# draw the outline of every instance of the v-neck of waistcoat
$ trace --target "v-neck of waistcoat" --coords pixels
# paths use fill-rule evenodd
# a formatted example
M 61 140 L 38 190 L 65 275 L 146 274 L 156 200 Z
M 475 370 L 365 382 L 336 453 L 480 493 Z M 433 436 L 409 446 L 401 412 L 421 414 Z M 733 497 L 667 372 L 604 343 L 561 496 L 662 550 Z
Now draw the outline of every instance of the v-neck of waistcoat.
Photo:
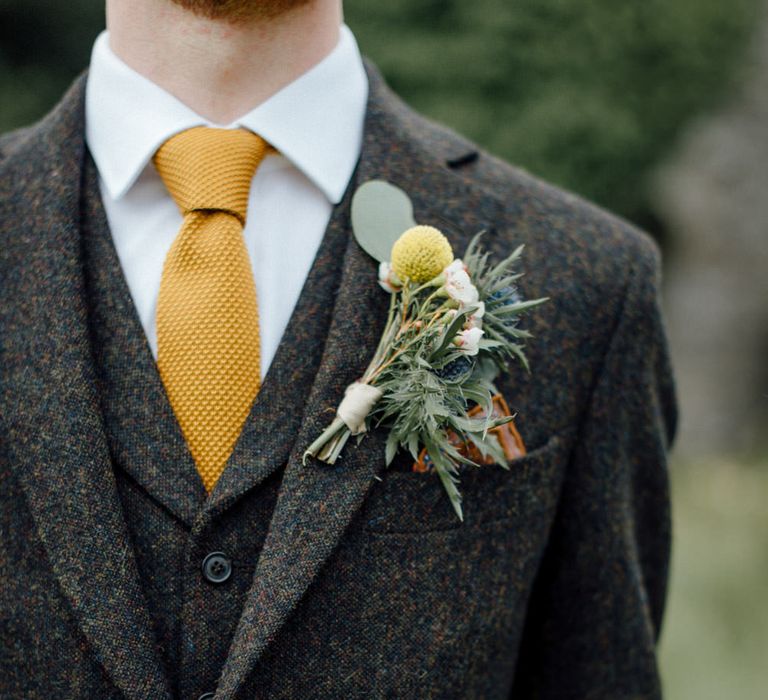
M 233 502 L 246 490 L 256 486 L 286 463 L 298 431 L 305 399 L 311 387 L 321 359 L 333 309 L 349 227 L 350 186 L 342 202 L 336 205 L 309 273 L 274 358 L 233 451 L 213 492 L 207 494 L 172 410 L 118 258 L 99 191 L 97 170 L 89 154 L 84 165 L 81 210 L 81 221 L 89 310 L 89 326 L 99 383 L 101 406 L 113 463 L 191 529 L 210 497 Z

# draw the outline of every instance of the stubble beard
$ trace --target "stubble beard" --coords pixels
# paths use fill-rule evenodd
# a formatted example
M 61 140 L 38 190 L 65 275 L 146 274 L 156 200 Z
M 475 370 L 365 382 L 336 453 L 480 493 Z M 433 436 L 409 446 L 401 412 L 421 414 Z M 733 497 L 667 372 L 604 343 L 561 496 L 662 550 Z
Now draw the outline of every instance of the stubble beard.
M 274 19 L 296 8 L 309 4 L 312 0 L 170 0 L 175 4 L 196 14 L 210 19 L 225 20 L 232 22 L 238 22 L 262 19 Z

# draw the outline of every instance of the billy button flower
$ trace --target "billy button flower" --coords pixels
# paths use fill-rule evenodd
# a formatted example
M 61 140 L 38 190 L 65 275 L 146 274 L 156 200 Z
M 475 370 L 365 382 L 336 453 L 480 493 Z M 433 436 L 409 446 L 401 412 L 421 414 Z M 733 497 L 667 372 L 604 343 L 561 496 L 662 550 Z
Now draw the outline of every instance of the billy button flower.
M 409 280 L 414 283 L 421 284 L 427 282 L 440 275 L 452 262 L 454 258 L 451 246 L 446 237 L 437 228 L 421 225 L 410 228 L 401 235 L 392 247 L 391 258 L 391 269 L 399 280 Z

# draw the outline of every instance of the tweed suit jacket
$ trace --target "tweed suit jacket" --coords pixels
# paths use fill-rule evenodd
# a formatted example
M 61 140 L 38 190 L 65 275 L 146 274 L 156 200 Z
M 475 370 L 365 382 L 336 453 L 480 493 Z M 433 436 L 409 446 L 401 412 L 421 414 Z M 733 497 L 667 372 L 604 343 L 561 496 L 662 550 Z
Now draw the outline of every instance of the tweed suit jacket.
M 351 188 L 374 177 L 391 181 L 412 196 L 417 220 L 442 227 L 458 252 L 478 230 L 486 230 L 485 243 L 497 257 L 525 243 L 523 293 L 528 297 L 549 296 L 552 300 L 528 315 L 530 374 L 515 365 L 500 383 L 529 451 L 508 470 L 488 466 L 462 475 L 465 523 L 458 523 L 436 477 L 409 471 L 407 458 L 385 470 L 382 432 L 374 429 L 333 468 L 300 458 L 352 381 L 362 374 L 382 328 L 388 300 L 376 285 L 376 265 L 350 236 L 347 194 L 328 227 L 339 266 L 305 287 L 300 304 L 303 321 L 328 312 L 320 336 L 302 333 L 295 314 L 285 335 L 280 378 L 293 388 L 287 396 L 275 381 L 264 400 L 260 394 L 244 431 L 249 449 L 238 447 L 215 490 L 206 498 L 180 455 L 170 474 L 146 464 L 129 488 L 149 495 L 186 541 L 191 563 L 205 542 L 256 531 L 239 594 L 216 603 L 231 614 L 232 628 L 214 676 L 216 698 L 657 698 L 661 695 L 655 652 L 664 607 L 670 540 L 666 459 L 676 426 L 675 396 L 659 302 L 659 253 L 653 241 L 621 220 L 500 161 L 457 135 L 416 115 L 393 95 L 369 64 L 371 86 L 362 154 Z M 83 77 L 45 119 L 0 141 L 0 698 L 186 698 L 203 691 L 194 684 L 196 645 L 181 631 L 178 656 L 165 655 L 155 599 L 184 595 L 200 572 L 192 566 L 149 575 L 155 516 L 131 521 L 113 438 L 121 412 L 105 407 L 96 339 L 120 335 L 119 323 L 89 331 L 91 286 L 83 254 L 82 190 L 90 165 L 84 142 Z M 149 378 L 148 347 L 126 339 L 125 390 Z M 294 414 L 291 432 L 274 441 L 272 407 Z M 302 356 L 318 358 L 309 372 L 298 372 Z

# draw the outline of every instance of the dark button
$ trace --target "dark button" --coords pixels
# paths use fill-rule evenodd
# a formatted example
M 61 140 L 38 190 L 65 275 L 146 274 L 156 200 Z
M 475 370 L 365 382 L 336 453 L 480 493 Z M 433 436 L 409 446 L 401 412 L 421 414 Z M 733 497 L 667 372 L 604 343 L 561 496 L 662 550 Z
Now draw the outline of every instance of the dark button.
M 228 580 L 232 572 L 232 566 L 231 562 L 223 552 L 214 552 L 205 557 L 202 566 L 202 572 L 205 579 L 212 583 L 219 584 Z M 209 694 L 211 698 L 214 695 Z
M 202 694 L 198 699 L 199 700 L 211 700 L 215 697 L 215 693 L 209 692 Z

